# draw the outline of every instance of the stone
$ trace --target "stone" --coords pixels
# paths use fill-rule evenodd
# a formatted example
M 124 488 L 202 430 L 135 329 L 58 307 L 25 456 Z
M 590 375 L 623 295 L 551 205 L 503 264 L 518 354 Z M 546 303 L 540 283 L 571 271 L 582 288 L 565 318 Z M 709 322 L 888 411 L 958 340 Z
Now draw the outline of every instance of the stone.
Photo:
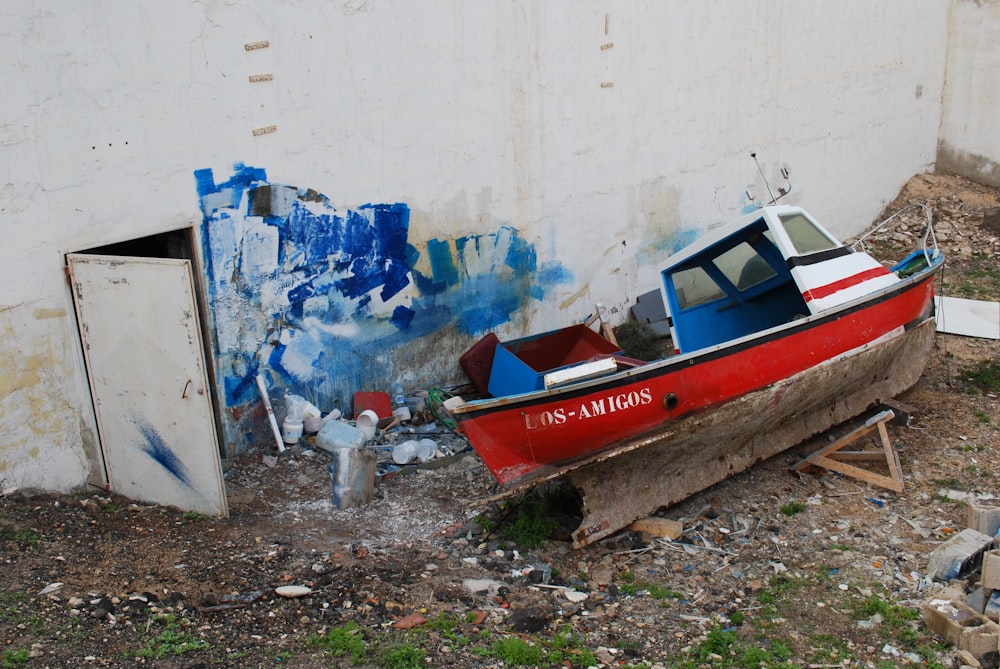
M 300 586 L 293 585 L 289 586 L 281 586 L 275 589 L 275 593 L 280 596 L 287 598 L 296 598 L 305 596 L 312 593 L 312 589 L 305 586 Z

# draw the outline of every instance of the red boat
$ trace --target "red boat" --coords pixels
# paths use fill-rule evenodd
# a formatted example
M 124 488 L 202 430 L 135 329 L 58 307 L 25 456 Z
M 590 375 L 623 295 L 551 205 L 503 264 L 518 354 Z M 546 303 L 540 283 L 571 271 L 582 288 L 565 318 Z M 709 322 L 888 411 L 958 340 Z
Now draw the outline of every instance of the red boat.
M 801 208 L 771 204 L 715 230 L 669 258 L 660 269 L 660 288 L 677 354 L 650 362 L 628 359 L 613 345 L 582 325 L 508 342 L 487 335 L 463 357 L 463 366 L 487 397 L 450 407 L 459 428 L 507 493 L 565 475 L 582 494 L 584 521 L 574 535 L 576 546 L 586 545 L 860 413 L 912 386 L 922 373 L 933 339 L 933 281 L 943 260 L 934 239 L 929 212 L 920 247 L 889 268 L 864 251 L 862 242 L 845 247 Z

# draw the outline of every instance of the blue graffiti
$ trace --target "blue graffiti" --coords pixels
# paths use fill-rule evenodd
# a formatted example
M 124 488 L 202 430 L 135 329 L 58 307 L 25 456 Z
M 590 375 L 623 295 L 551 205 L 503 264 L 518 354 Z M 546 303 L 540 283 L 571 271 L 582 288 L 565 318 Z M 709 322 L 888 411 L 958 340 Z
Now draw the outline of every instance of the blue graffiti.
M 145 441 L 140 447 L 149 456 L 181 483 L 189 487 L 193 487 L 189 480 L 188 473 L 183 463 L 165 442 L 152 425 L 141 419 L 134 419 L 137 426 Z
M 210 168 L 194 172 L 203 218 L 201 225 L 204 262 L 217 375 L 225 400 L 223 425 L 232 440 L 245 441 L 251 432 L 242 423 L 254 414 L 245 408 L 258 405 L 255 376 L 260 371 L 276 390 L 294 388 L 325 404 L 340 402 L 343 410 L 355 390 L 384 388 L 386 378 L 393 378 L 392 353 L 421 338 L 441 336 L 443 330 L 470 340 L 509 321 L 532 300 L 544 298 L 549 289 L 575 280 L 570 270 L 553 261 L 540 267 L 535 248 L 513 228 L 504 226 L 490 233 L 428 240 L 419 248 L 410 243 L 410 208 L 404 203 L 368 204 L 340 212 L 321 193 L 268 182 L 264 169 L 237 164 L 231 177 L 217 184 Z

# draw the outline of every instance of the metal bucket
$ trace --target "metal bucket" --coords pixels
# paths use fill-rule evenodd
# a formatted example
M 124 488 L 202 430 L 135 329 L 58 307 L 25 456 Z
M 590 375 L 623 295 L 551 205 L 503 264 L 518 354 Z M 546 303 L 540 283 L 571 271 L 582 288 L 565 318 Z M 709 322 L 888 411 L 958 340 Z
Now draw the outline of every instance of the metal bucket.
M 372 501 L 377 459 L 374 453 L 369 449 L 339 448 L 333 451 L 333 462 L 328 468 L 332 483 L 332 499 L 335 506 L 340 509 L 358 507 Z

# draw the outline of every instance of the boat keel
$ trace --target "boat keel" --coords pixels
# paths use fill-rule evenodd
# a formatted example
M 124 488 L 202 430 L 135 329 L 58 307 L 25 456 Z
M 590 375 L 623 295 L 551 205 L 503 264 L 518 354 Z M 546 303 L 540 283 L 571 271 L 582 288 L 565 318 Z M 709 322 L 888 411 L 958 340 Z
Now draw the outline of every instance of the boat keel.
M 933 344 L 935 326 L 933 317 L 902 334 L 843 355 L 759 391 L 755 391 L 719 407 L 665 425 L 662 430 L 624 444 L 595 462 L 564 473 L 580 494 L 583 521 L 573 535 L 574 547 L 583 547 L 620 530 L 636 520 L 682 500 L 853 417 L 912 387 L 922 375 Z

